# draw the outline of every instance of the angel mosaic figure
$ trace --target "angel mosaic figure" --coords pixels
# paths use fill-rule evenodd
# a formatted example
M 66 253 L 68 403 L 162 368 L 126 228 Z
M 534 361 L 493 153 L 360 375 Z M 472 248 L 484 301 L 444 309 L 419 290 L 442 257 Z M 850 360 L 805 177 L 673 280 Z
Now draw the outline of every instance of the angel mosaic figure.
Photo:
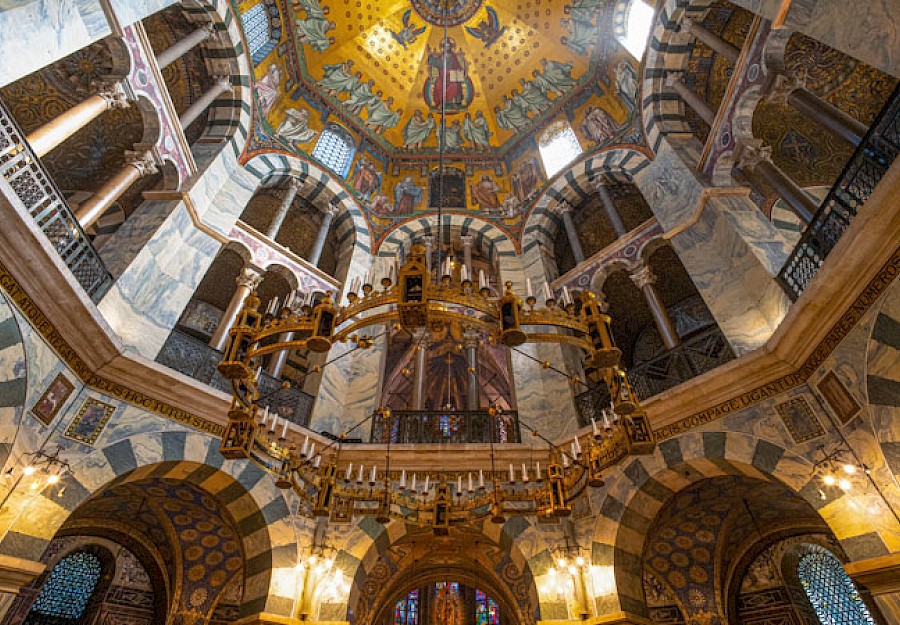
M 474 27 L 465 26 L 465 29 L 470 35 L 482 41 L 487 49 L 498 40 L 501 35 L 507 30 L 506 26 L 501 27 L 499 19 L 496 12 L 492 7 L 486 6 L 487 20 L 482 20 Z
M 418 36 L 425 32 L 426 26 L 418 27 L 411 21 L 412 9 L 408 9 L 402 16 L 402 20 L 403 28 L 398 31 L 389 31 L 394 40 L 402 46 L 406 50 L 408 45 L 415 43 Z

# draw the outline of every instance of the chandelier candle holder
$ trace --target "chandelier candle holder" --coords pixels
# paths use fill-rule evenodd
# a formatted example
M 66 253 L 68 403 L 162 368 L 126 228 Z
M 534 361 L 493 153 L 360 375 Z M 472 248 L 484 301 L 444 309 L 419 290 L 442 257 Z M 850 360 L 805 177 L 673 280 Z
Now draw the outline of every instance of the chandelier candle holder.
M 272 474 L 278 487 L 295 490 L 302 499 L 301 513 L 347 523 L 356 515 L 371 515 L 383 524 L 396 517 L 445 533 L 452 524 L 484 517 L 501 524 L 511 515 L 570 516 L 573 501 L 589 487 L 603 486 L 603 473 L 631 454 L 652 453 L 655 443 L 649 424 L 619 364 L 621 353 L 614 343 L 605 304 L 590 291 L 571 295 L 566 288 L 559 298 L 544 284 L 544 305 L 540 308 L 530 280 L 526 281 L 526 298 L 523 303 L 508 281 L 501 295 L 493 296 L 487 277 L 480 271 L 477 285 L 447 257 L 444 262 L 428 263 L 424 246 L 415 243 L 406 261 L 378 280 L 371 274 L 351 280 L 344 306 L 335 305 L 331 294 L 291 294 L 282 305 L 272 302 L 262 314 L 256 293 L 249 295 L 233 329 L 219 371 L 230 381 L 233 396 L 220 452 L 228 459 L 248 458 Z M 340 455 L 350 433 L 375 416 L 387 424 L 388 433 L 394 418 L 389 408 L 382 408 L 319 449 L 306 437 L 301 447 L 288 421 L 260 406 L 259 382 L 264 358 L 283 350 L 310 350 L 324 354 L 336 343 L 352 342 L 355 346 L 337 358 L 373 347 L 375 337 L 364 333 L 374 326 L 390 326 L 396 331 L 413 332 L 443 327 L 454 322 L 487 341 L 513 349 L 525 343 L 557 343 L 581 350 L 590 382 L 608 386 L 612 402 L 601 423 L 593 423 L 591 437 L 574 437 L 568 450 L 548 440 L 526 424 L 520 423 L 547 446 L 545 456 L 538 450 L 530 465 L 509 466 L 509 474 L 494 465 L 494 448 L 491 442 L 491 471 L 438 470 L 417 474 L 391 466 L 389 441 L 382 467 L 343 462 Z M 491 440 L 505 417 L 502 409 L 494 405 L 487 409 Z

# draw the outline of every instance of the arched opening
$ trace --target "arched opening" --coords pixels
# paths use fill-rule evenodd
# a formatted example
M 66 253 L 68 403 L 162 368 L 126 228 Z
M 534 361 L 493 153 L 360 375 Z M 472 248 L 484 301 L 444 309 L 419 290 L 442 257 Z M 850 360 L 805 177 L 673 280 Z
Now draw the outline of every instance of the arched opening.
M 563 119 L 552 124 L 538 138 L 538 146 L 544 168 L 547 178 L 551 178 L 582 154 L 582 147 L 570 124 Z
M 406 596 L 396 602 L 393 615 L 383 625 L 428 625 L 432 623 L 438 623 L 450 625 L 500 625 L 502 620 L 499 605 L 489 594 L 479 588 L 473 588 L 455 581 L 447 580 L 411 589 Z
M 356 151 L 356 144 L 350 132 L 342 126 L 333 122 L 327 122 L 313 150 L 312 157 L 342 178 L 346 178 Z

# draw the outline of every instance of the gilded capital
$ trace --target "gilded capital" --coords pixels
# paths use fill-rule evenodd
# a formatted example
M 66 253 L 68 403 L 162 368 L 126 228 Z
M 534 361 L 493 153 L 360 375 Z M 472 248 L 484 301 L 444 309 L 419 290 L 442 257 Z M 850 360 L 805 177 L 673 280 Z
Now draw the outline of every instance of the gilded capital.
M 252 291 L 258 287 L 262 279 L 262 274 L 255 268 L 249 265 L 243 267 L 236 279 L 237 286 L 246 288 Z
M 630 273 L 630 277 L 633 282 L 638 288 L 642 289 L 646 286 L 652 285 L 656 283 L 656 277 L 653 273 L 649 265 L 643 265 Z

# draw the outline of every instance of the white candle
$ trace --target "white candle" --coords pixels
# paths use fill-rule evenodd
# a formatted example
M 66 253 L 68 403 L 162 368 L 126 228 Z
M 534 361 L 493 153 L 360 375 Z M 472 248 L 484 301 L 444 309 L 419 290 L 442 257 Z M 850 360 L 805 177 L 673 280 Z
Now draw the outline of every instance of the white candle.
M 459 496 L 462 492 L 462 476 L 460 475 L 458 476 L 457 485 L 457 493 Z
M 259 366 L 256 372 L 256 379 L 259 380 L 262 374 L 263 367 L 261 366 Z
M 569 464 L 569 458 L 567 454 L 563 453 L 562 458 L 563 468 L 568 468 Z
M 370 482 L 372 484 L 376 483 L 377 471 L 377 465 L 373 465 L 371 473 Z
M 579 439 L 576 435 L 574 438 L 574 444 L 577 455 L 581 455 L 582 450 Z
M 311 457 L 315 455 L 315 442 L 312 442 L 309 449 L 309 456 Z
M 576 446 L 574 440 L 571 444 L 571 455 L 574 460 L 577 456 Z
M 362 463 L 359 468 L 359 473 L 357 479 L 357 483 L 362 483 L 364 479 L 364 466 Z
M 483 289 L 487 288 L 487 279 L 483 269 L 479 269 L 479 289 Z
M 425 481 L 424 485 L 423 492 L 426 493 L 429 491 L 430 480 L 430 476 L 427 475 Z
M 553 294 L 548 283 L 544 283 L 544 288 L 545 300 L 550 300 L 554 299 Z
M 542 477 L 541 476 L 541 471 L 540 462 L 536 460 L 536 479 L 537 481 L 541 481 Z
M 612 428 L 610 423 L 609 416 L 606 410 L 604 408 L 603 413 L 604 425 L 604 429 L 608 431 Z
M 316 457 L 314 466 L 318 469 L 320 467 L 321 459 L 322 459 L 321 455 L 320 455 Z
M 563 286 L 563 297 L 564 303 L 569 304 L 567 303 L 572 303 L 572 300 L 567 286 Z
M 443 271 L 443 275 L 447 276 L 451 275 L 451 259 L 449 256 L 445 259 L 444 264 Z
M 415 473 L 413 473 L 411 480 L 410 489 L 412 492 L 416 492 L 416 480 L 417 478 Z
M 509 481 L 512 483 L 516 482 L 515 481 L 515 477 L 513 465 L 511 462 L 509 465 Z
M 271 422 L 269 432 L 273 434 L 276 430 L 277 425 L 278 421 L 278 417 L 273 415 L 273 418 Z
M 345 478 L 346 482 L 350 480 L 352 475 L 352 467 L 353 467 L 352 463 L 353 462 L 349 463 L 346 469 Z
M 261 421 L 261 425 L 264 427 L 266 426 L 268 419 L 269 412 L 269 408 L 268 406 L 264 409 L 263 416 Z
M 396 281 L 395 265 L 391 265 L 389 273 L 388 278 L 392 284 Z
M 523 461 L 522 466 L 522 479 L 523 483 L 528 482 L 529 480 L 526 464 Z
M 288 431 L 288 427 L 289 423 L 287 419 L 285 418 L 284 420 L 281 438 L 284 439 L 286 438 Z
M 309 436 L 306 436 L 303 443 L 301 450 L 301 454 L 304 458 L 305 457 L 307 456 L 309 440 Z
M 526 294 L 529 298 L 533 296 L 533 291 L 532 284 L 530 276 L 529 278 L 526 278 Z
M 372 284 L 373 268 L 370 268 L 367 273 L 366 275 L 365 284 L 370 285 Z
M 592 432 L 595 437 L 597 437 L 599 433 L 599 431 L 595 420 L 592 416 L 591 418 Z
M 468 267 L 464 264 L 461 268 L 461 281 L 465 281 L 469 280 Z
M 482 489 L 484 488 L 484 477 L 483 470 L 479 470 L 479 488 Z
M 401 490 L 405 490 L 406 486 L 406 473 L 405 469 L 401 471 L 400 488 Z
M 469 472 L 468 475 L 468 492 L 471 493 L 474 491 L 473 486 L 473 480 L 471 472 Z

